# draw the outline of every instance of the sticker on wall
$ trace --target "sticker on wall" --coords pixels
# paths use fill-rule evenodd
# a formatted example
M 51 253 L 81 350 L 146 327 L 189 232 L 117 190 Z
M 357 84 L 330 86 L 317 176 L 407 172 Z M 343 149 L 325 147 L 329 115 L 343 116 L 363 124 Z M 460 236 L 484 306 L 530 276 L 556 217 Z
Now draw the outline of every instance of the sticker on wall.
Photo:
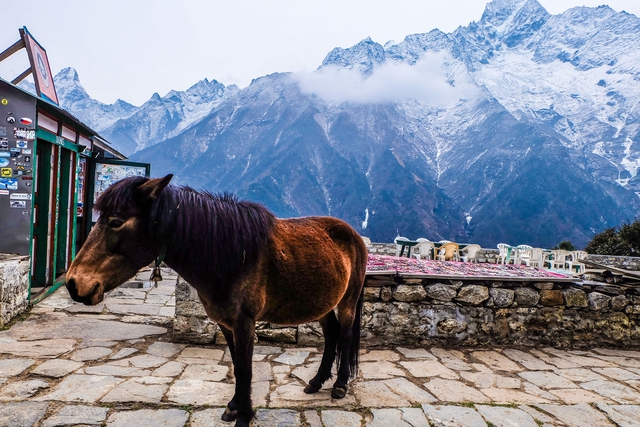
M 8 105 L 9 101 L 8 99 L 4 98 L 0 100 L 0 104 L 3 105 Z
M 0 177 L 5 178 L 9 178 L 13 177 L 13 169 L 11 168 L 0 168 Z
M 16 121 L 15 117 L 11 116 L 10 116 L 6 118 L 6 122 L 10 124 L 14 124 Z
M 31 125 L 33 122 L 34 121 L 30 118 L 24 117 L 19 119 L 20 123 L 24 125 Z
M 24 148 L 23 150 L 22 148 L 22 154 L 29 155 L 33 154 L 31 149 Z
M 23 165 L 17 165 L 16 169 L 19 171 L 25 171 L 25 166 Z
M 30 140 L 35 139 L 35 130 L 31 130 L 23 128 L 14 128 L 14 138 L 19 139 L 23 139 Z
M 0 190 L 0 195 L 8 195 L 11 193 L 7 190 Z
M 31 160 L 30 156 L 25 156 L 24 161 L 28 163 L 29 162 L 31 162 Z
M 1 158 L 0 159 L 0 167 L 4 167 L 9 166 L 10 163 L 9 160 L 3 157 Z
M 8 150 L 9 146 L 8 145 L 8 139 L 6 138 L 0 138 L 0 150 Z
M 33 180 L 33 177 L 29 176 L 22 176 L 22 180 Z M 26 184 L 29 186 L 29 183 Z M 29 173 L 31 172 L 26 172 Z
M 13 193 L 10 195 L 10 199 L 13 200 L 30 200 L 32 199 L 32 195 L 29 193 Z
M 10 152 L 8 151 L 0 151 L 0 158 L 4 157 L 7 158 L 5 157 L 10 157 Z
M 17 190 L 18 188 L 18 179 L 16 178 L 0 178 L 0 189 L 11 190 Z
M 28 147 L 28 145 L 27 141 L 22 140 L 18 140 L 17 142 L 16 140 L 16 147 L 22 149 L 24 149 Z
M 10 150 L 11 152 L 20 153 L 21 153 L 21 149 L 13 147 L 11 147 Z
M 10 202 L 10 208 L 14 208 L 25 209 L 26 207 L 26 201 L 12 200 Z

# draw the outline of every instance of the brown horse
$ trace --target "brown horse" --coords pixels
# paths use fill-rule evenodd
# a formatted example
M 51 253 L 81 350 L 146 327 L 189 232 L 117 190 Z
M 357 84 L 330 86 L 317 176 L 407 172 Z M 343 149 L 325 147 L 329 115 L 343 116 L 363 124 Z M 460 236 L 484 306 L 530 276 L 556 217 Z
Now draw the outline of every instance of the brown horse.
M 209 317 L 219 325 L 228 343 L 236 379 L 235 394 L 221 417 L 227 421 L 237 420 L 235 426 L 248 426 L 254 415 L 250 397 L 255 321 L 263 321 L 284 325 L 293 325 L 318 320 L 322 326 L 325 343 L 320 369 L 304 390 L 307 394 L 317 392 L 330 375 L 337 354 L 338 374 L 331 392 L 332 397 L 341 398 L 346 395 L 348 379 L 357 372 L 363 288 L 368 250 L 359 235 L 346 222 L 330 217 L 312 217 L 292 219 L 278 219 L 261 205 L 236 199 L 232 196 L 197 192 L 191 188 L 169 186 L 172 174 L 160 179 L 138 177 L 126 178 L 108 188 L 94 206 L 101 216 L 67 272 L 66 286 L 73 300 L 93 306 L 103 300 L 104 293 L 116 288 L 159 257 L 196 289 Z

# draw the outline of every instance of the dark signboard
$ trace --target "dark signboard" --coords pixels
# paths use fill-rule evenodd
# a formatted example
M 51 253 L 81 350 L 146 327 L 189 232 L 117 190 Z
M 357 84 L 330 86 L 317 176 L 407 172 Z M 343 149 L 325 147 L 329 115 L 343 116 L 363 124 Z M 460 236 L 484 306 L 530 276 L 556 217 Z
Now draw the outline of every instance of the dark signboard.
M 32 198 L 34 182 L 33 178 L 35 127 L 36 102 L 34 98 L 8 85 L 0 84 L 0 253 L 15 253 L 29 256 L 30 245 Z

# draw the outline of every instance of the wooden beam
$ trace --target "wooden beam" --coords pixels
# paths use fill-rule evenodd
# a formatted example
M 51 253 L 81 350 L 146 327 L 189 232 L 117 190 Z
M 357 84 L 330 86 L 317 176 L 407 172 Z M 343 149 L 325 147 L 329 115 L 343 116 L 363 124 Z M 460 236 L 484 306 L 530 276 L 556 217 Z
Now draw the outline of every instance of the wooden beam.
M 16 85 L 19 83 L 27 77 L 32 73 L 32 71 L 31 67 L 30 67 L 13 80 L 10 82 L 14 85 Z
M 16 42 L 11 46 L 1 53 L 0 54 L 0 62 L 4 60 L 12 55 L 21 49 L 25 47 L 25 43 L 23 39 L 21 38 L 20 40 Z

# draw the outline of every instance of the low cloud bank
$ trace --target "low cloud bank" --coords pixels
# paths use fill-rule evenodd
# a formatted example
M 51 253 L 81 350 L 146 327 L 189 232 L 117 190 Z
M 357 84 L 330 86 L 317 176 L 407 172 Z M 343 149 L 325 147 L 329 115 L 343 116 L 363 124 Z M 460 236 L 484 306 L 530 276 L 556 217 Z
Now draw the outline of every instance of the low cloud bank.
M 451 64 L 452 60 L 443 53 L 432 53 L 428 52 L 413 65 L 398 62 L 388 61 L 374 69 L 370 76 L 363 76 L 358 70 L 335 67 L 327 67 L 308 73 L 297 73 L 295 77 L 303 93 L 313 93 L 327 102 L 378 103 L 391 103 L 402 102 L 413 99 L 437 106 L 446 106 L 457 103 L 461 99 L 468 99 L 476 96 L 479 90 L 468 78 L 465 70 L 456 71 L 457 67 Z

